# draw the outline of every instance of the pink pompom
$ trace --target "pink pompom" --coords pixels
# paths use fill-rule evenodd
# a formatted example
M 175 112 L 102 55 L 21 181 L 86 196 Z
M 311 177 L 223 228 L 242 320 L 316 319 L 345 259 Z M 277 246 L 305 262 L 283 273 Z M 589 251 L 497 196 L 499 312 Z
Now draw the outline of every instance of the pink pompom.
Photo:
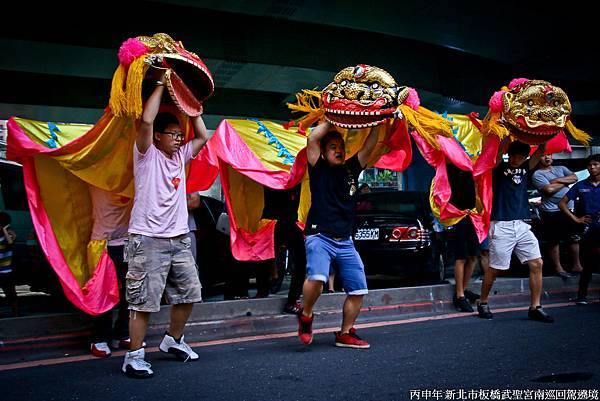
M 501 112 L 502 110 L 502 97 L 505 92 L 503 91 L 498 91 L 494 93 L 494 95 L 490 98 L 489 103 L 489 107 L 492 112 Z
M 131 38 L 122 43 L 118 53 L 119 63 L 127 67 L 137 58 L 147 53 L 149 49 L 142 42 L 135 38 Z
M 525 82 L 530 81 L 530 79 L 524 78 L 516 78 L 512 80 L 511 81 L 508 86 L 510 88 L 508 89 L 513 89 L 514 87 L 519 85 Z
M 408 88 L 409 93 L 404 103 L 411 107 L 413 109 L 417 111 L 420 105 L 420 100 L 418 94 L 416 90 L 412 88 Z

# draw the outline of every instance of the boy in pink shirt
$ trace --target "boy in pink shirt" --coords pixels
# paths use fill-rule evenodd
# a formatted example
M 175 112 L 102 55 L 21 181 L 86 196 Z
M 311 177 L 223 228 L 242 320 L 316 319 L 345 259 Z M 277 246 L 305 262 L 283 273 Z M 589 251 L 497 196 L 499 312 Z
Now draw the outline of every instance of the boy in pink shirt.
M 198 355 L 184 342 L 183 330 L 195 302 L 201 301 L 201 287 L 191 250 L 191 241 L 188 235 L 188 215 L 185 190 L 186 185 L 185 164 L 195 157 L 210 137 L 201 117 L 192 118 L 195 136 L 188 144 L 183 144 L 185 135 L 176 116 L 169 113 L 157 113 L 164 90 L 164 74 L 145 105 L 134 149 L 134 165 L 135 197 L 129 225 L 129 236 L 125 251 L 125 258 L 129 265 L 126 280 L 126 296 L 131 311 L 129 327 L 131 342 L 130 352 L 125 355 L 122 370 L 128 377 L 147 378 L 154 376 L 150 364 L 144 360 L 145 352 L 142 344 L 146 333 L 150 313 L 159 311 L 161 298 L 164 292 L 168 301 L 172 306 L 169 331 L 165 335 L 159 347 L 160 351 L 172 354 L 184 361 L 198 359 Z

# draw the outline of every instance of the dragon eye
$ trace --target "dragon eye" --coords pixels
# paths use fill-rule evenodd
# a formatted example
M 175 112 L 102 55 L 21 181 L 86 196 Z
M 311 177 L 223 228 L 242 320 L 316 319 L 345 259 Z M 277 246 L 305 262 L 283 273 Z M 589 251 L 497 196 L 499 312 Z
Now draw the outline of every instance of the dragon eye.
M 377 89 L 381 86 L 377 83 L 372 83 L 371 86 L 372 89 Z
M 340 86 L 345 86 L 349 83 L 348 82 L 347 80 L 343 80 L 342 82 L 341 80 Z
M 534 105 L 534 101 L 530 99 L 530 100 L 527 101 L 527 105 L 529 106 L 533 106 Z

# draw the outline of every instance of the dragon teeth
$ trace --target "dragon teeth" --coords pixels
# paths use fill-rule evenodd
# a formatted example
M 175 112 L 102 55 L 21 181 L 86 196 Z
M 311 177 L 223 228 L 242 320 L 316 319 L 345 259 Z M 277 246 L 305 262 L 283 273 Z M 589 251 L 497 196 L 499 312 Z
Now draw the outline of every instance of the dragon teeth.
M 353 129 L 369 128 L 380 124 L 384 122 L 386 120 L 379 120 L 374 122 L 362 124 L 348 124 L 336 122 L 328 118 L 326 118 L 327 121 L 342 128 Z
M 381 111 L 373 111 L 369 112 L 365 111 L 351 111 L 332 109 L 325 109 L 326 113 L 345 115 L 350 115 L 371 116 L 378 116 L 382 114 Z

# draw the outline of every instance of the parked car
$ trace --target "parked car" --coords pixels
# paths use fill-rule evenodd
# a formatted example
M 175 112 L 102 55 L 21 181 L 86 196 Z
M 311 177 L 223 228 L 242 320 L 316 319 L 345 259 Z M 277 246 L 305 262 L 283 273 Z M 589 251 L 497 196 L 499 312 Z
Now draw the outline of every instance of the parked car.
M 356 219 L 356 225 L 353 236 L 356 248 L 364 263 L 367 276 L 378 274 L 407 278 L 416 277 L 430 281 L 439 282 L 445 279 L 445 243 L 442 236 L 437 236 L 433 229 L 433 220 L 426 192 L 408 191 L 390 191 L 388 192 L 372 192 L 359 195 Z

